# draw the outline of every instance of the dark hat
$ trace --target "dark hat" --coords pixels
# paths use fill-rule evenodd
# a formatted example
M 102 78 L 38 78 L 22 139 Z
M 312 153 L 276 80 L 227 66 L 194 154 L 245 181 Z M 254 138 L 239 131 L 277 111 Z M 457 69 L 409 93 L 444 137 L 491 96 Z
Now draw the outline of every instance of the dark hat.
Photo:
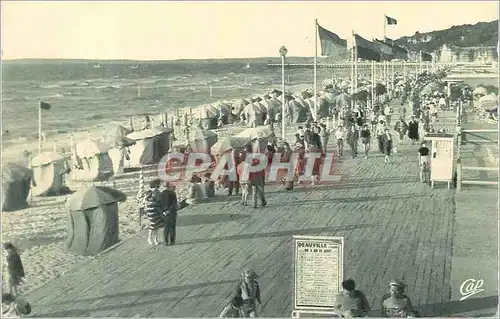
M 14 245 L 13 244 L 9 242 L 5 242 L 3 245 L 3 248 L 6 249 L 14 250 L 16 249 Z
M 152 188 L 160 187 L 161 183 L 161 180 L 159 179 L 155 179 L 149 182 L 149 187 Z
M 406 286 L 402 281 L 398 280 L 394 280 L 390 282 L 390 286 L 394 286 L 399 287 L 399 288 L 404 289 Z
M 189 182 L 193 183 L 197 183 L 201 182 L 201 178 L 198 176 L 193 174 L 190 179 Z
M 251 98 L 252 102 L 258 102 L 262 101 L 262 98 L 258 96 L 254 98 Z
M 242 99 L 243 106 L 244 104 L 245 106 L 250 104 L 250 102 L 248 100 L 244 99 Z
M 266 99 L 270 99 L 272 97 L 267 93 L 262 96 Z

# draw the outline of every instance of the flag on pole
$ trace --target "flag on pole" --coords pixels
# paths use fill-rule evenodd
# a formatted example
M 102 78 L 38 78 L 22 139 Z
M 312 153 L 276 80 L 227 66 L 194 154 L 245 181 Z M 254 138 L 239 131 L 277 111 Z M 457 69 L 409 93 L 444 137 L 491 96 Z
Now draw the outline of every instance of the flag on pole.
M 342 39 L 336 34 L 322 27 L 318 23 L 318 34 L 321 44 L 321 56 L 330 56 L 339 51 L 339 49 L 343 50 L 347 50 L 347 40 Z
M 381 53 L 377 46 L 373 43 L 356 34 L 354 34 L 354 44 L 358 58 L 371 61 L 380 61 L 381 57 Z
M 421 51 L 421 60 L 425 62 L 432 62 L 433 59 L 431 54 L 427 53 L 428 52 Z
M 397 20 L 391 17 L 387 16 L 385 16 L 387 25 L 397 25 Z
M 381 53 L 381 59 L 384 60 L 389 61 L 393 59 L 394 57 L 394 51 L 392 46 L 380 40 L 376 39 L 375 40 L 373 43 L 378 47 L 378 48 Z
M 39 104 L 40 109 L 45 110 L 50 110 L 51 106 L 51 104 L 41 101 L 40 102 L 40 106 Z

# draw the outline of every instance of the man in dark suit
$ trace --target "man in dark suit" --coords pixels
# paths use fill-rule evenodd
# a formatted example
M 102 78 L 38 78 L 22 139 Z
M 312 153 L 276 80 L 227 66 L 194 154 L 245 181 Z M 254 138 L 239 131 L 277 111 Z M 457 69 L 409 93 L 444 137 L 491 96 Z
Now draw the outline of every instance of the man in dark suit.
M 164 234 L 165 245 L 171 245 L 175 244 L 176 234 L 176 226 L 177 212 L 179 208 L 175 188 L 172 184 L 166 182 L 165 189 L 161 193 L 162 202 L 163 210 L 163 218 L 165 223 Z
M 347 135 L 346 139 L 349 145 L 351 150 L 352 158 L 356 158 L 358 154 L 358 149 L 359 133 L 358 128 L 357 130 L 356 125 L 352 125 L 348 132 L 347 131 Z

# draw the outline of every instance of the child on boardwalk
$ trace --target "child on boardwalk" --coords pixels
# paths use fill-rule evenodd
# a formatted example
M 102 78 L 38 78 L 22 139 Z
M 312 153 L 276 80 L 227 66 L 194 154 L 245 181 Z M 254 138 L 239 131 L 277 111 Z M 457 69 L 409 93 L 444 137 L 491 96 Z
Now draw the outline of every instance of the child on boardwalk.
M 243 310 L 244 317 L 257 317 L 260 315 L 262 306 L 261 302 L 260 289 L 259 285 L 257 281 L 257 275 L 254 271 L 250 269 L 246 269 L 242 274 L 242 281 L 238 286 L 236 290 L 236 296 L 242 298 L 243 302 L 242 310 Z

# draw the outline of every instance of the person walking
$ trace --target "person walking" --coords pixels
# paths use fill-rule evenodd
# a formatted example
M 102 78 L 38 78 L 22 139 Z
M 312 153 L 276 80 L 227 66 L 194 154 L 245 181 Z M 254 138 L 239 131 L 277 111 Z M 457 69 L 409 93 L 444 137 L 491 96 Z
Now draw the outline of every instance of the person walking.
M 361 141 L 364 147 L 364 154 L 366 160 L 368 158 L 368 154 L 370 149 L 371 133 L 368 127 L 368 124 L 365 123 L 362 128 L 360 132 Z
M 364 293 L 356 289 L 356 282 L 352 279 L 348 279 L 342 282 L 342 291 L 336 296 L 334 308 L 339 317 L 363 317 L 367 316 L 370 310 L 370 306 L 368 301 Z
M 418 151 L 419 155 L 420 178 L 420 182 L 425 183 L 429 183 L 430 181 L 430 151 L 426 144 L 426 142 L 424 141 Z
M 415 116 L 412 116 L 410 121 L 408 124 L 408 136 L 411 141 L 412 145 L 413 144 L 419 139 L 419 122 L 417 121 Z
M 390 282 L 389 289 L 389 294 L 384 295 L 382 298 L 381 313 L 381 317 L 399 317 L 397 318 L 406 317 L 413 317 L 418 316 L 418 312 L 414 311 L 409 297 L 405 293 L 405 284 L 398 280 L 395 280 Z
M 242 310 L 243 310 L 244 317 L 256 317 L 261 315 L 262 306 L 259 283 L 257 281 L 258 276 L 254 271 L 250 269 L 245 269 L 242 274 L 242 280 L 238 286 L 236 290 L 236 297 L 242 298 L 243 302 Z
M 9 293 L 14 296 L 18 296 L 18 288 L 23 282 L 25 275 L 23 264 L 19 253 L 16 247 L 10 242 L 7 242 L 3 244 L 4 255 L 5 257 L 5 263 L 7 270 L 4 274 L 5 275 L 4 279 L 8 289 Z
M 386 128 L 385 131 L 384 135 L 382 137 L 383 150 L 385 155 L 385 161 L 384 159 L 385 164 L 390 164 L 391 162 L 391 155 L 393 147 L 392 133 L 391 135 L 388 128 Z
M 344 141 L 346 133 L 344 128 L 342 125 L 338 125 L 336 132 L 335 130 L 335 135 L 337 147 L 337 153 L 339 157 L 344 155 L 343 154 Z
M 380 120 L 376 127 L 375 131 L 377 138 L 378 144 L 378 148 L 381 153 L 384 153 L 383 140 L 382 138 L 384 134 L 386 128 L 383 120 Z
M 150 189 L 146 191 L 144 198 L 144 212 L 149 220 L 148 239 L 148 245 L 159 245 L 158 236 L 158 232 L 160 228 L 164 227 L 162 216 L 162 204 L 161 195 L 159 190 L 161 183 L 160 179 L 156 179 L 151 181 L 149 185 Z
M 256 172 L 249 172 L 249 181 L 252 188 L 252 195 L 253 209 L 258 207 L 257 203 L 259 198 L 260 199 L 262 207 L 266 206 L 267 202 L 265 198 L 265 168 L 260 171 Z M 252 166 L 258 165 L 260 160 L 254 159 L 252 161 Z
M 163 211 L 164 229 L 164 241 L 165 245 L 174 245 L 176 238 L 176 227 L 177 213 L 179 208 L 179 204 L 177 198 L 174 186 L 170 183 L 166 183 L 165 188 L 161 194 Z
M 402 117 L 396 123 L 394 127 L 394 130 L 398 133 L 399 137 L 399 144 L 403 144 L 404 140 L 404 136 L 405 136 L 408 129 L 408 126 Z
M 240 163 L 239 163 L 236 169 L 237 173 L 239 177 L 241 194 L 241 203 L 244 207 L 248 205 L 248 196 L 250 184 L 249 178 L 248 175 L 250 174 L 244 174 L 245 166 L 250 166 L 244 161 Z
M 357 157 L 358 152 L 359 132 L 356 126 L 357 125 L 352 125 L 348 132 L 347 133 L 346 139 L 349 145 L 351 150 L 351 154 L 353 159 Z

